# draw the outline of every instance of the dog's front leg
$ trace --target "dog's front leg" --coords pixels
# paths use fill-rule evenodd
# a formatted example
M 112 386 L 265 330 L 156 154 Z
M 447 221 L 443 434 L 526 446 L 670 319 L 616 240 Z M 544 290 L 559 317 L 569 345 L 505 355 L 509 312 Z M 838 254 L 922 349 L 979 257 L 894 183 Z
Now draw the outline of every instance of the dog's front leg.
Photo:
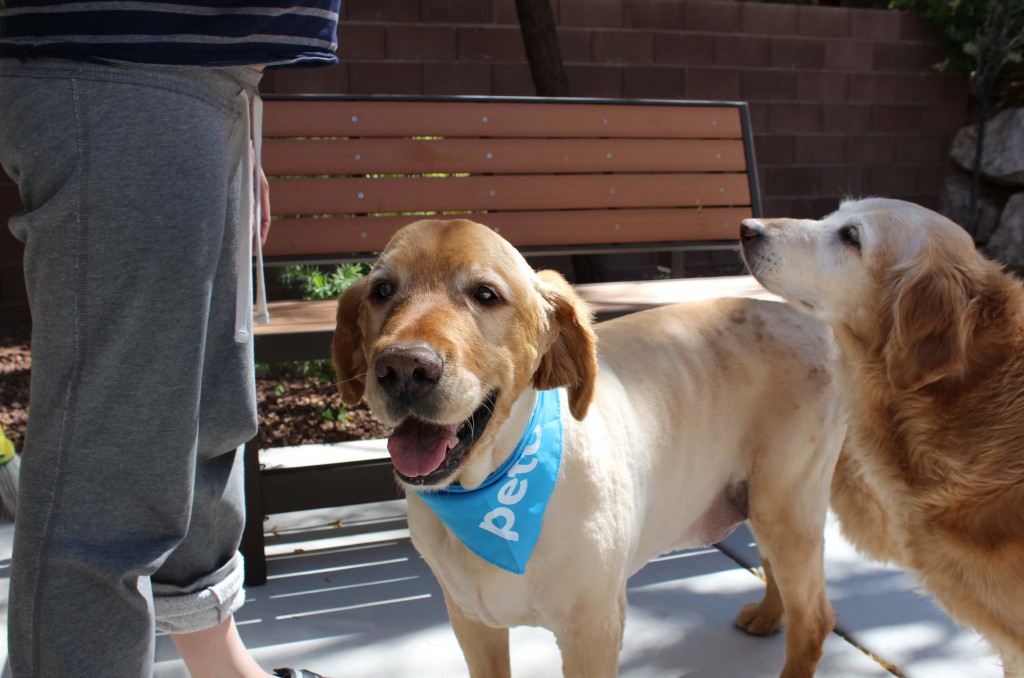
M 509 649 L 509 632 L 507 628 L 494 628 L 467 616 L 445 591 L 445 599 L 450 621 L 468 666 L 471 678 L 511 678 L 511 667 Z
M 1004 672 L 1004 678 L 1024 678 L 1024 652 L 1019 648 L 1015 648 L 1012 644 L 995 641 L 990 639 L 990 642 L 999 654 L 1002 660 Z
M 786 617 L 786 663 L 779 678 L 811 678 L 822 655 L 822 645 L 834 626 L 835 614 L 827 599 L 823 563 L 823 539 L 826 497 L 806 493 L 803 503 L 760 500 L 752 507 L 751 524 L 764 567 L 767 583 L 766 594 L 763 602 L 743 608 L 736 623 L 752 634 L 763 635 L 774 631 Z
M 564 678 L 611 678 L 617 675 L 619 654 L 621 650 L 626 608 L 626 599 L 624 591 L 613 601 L 588 600 L 583 604 L 574 605 L 565 627 L 553 630 L 562 656 Z

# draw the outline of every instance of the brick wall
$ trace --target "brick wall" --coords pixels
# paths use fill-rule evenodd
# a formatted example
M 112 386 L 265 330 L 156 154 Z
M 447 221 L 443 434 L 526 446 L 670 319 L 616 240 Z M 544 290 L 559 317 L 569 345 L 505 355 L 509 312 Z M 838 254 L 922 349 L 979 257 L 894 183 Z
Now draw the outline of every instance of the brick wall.
M 704 0 L 552 0 L 560 28 L 561 45 L 573 96 L 742 100 L 750 102 L 765 213 L 771 216 L 820 216 L 834 209 L 842 196 L 881 195 L 904 198 L 937 208 L 949 140 L 965 118 L 968 96 L 964 77 L 938 74 L 931 66 L 945 58 L 944 48 L 935 35 L 913 16 L 890 11 Z M 332 68 L 272 71 L 264 78 L 263 92 L 304 93 L 533 95 L 534 91 L 521 40 L 513 0 L 345 0 L 339 36 L 341 64 Z M 0 322 L 16 313 L 24 293 L 13 267 L 20 248 L 5 231 L 0 234 Z M 0 182 L 0 219 L 10 200 L 11 187 Z
M 890 11 L 704 0 L 553 0 L 573 96 L 744 100 L 750 102 L 765 211 L 769 215 L 820 216 L 835 208 L 841 196 L 882 195 L 905 198 L 937 208 L 949 140 L 964 120 L 968 98 L 965 77 L 939 74 L 931 66 L 945 58 L 944 45 L 914 16 Z M 265 79 L 264 92 L 525 95 L 534 94 L 512 0 L 346 0 L 339 34 L 341 65 L 328 69 L 274 72 Z

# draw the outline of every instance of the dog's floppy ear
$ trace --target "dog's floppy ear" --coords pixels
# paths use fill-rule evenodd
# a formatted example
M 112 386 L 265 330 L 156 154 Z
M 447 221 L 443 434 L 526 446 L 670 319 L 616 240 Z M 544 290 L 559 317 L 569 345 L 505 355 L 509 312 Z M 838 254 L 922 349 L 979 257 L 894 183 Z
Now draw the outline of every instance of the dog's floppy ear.
M 358 405 L 364 394 L 367 365 L 363 348 L 363 335 L 359 323 L 364 296 L 365 279 L 351 285 L 339 298 L 336 317 L 336 327 L 332 343 L 332 358 L 343 402 L 349 406 Z
M 534 376 L 534 387 L 541 390 L 563 387 L 568 387 L 570 412 L 579 421 L 585 417 L 593 396 L 597 370 L 596 340 L 589 311 L 562 276 L 553 271 L 539 271 L 537 275 L 541 280 L 540 293 L 550 307 L 552 327 L 557 334 L 548 349 L 541 358 L 540 364 Z
M 961 374 L 967 366 L 967 340 L 972 324 L 968 316 L 970 300 L 968 281 L 964 273 L 955 269 L 923 264 L 907 271 L 897 288 L 894 310 L 893 326 L 884 352 L 889 381 L 898 389 L 912 391 L 949 376 Z

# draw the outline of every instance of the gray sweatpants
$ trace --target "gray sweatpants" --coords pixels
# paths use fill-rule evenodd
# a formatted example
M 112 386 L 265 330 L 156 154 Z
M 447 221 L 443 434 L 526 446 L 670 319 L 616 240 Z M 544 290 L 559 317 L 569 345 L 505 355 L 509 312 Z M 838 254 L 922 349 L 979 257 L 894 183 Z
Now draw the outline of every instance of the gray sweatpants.
M 247 105 L 261 76 L 250 69 L 144 69 L 49 60 L 31 61 L 0 60 L 0 162 L 18 184 L 27 210 L 11 219 L 10 230 L 26 244 L 25 271 L 33 322 L 31 403 L 16 524 L 9 615 L 10 662 L 14 676 L 148 676 L 153 666 L 154 627 L 174 632 L 195 631 L 218 624 L 242 604 L 242 561 L 237 549 L 244 520 L 241 444 L 254 434 L 256 425 L 252 346 L 233 339 L 236 280 L 243 178 Z

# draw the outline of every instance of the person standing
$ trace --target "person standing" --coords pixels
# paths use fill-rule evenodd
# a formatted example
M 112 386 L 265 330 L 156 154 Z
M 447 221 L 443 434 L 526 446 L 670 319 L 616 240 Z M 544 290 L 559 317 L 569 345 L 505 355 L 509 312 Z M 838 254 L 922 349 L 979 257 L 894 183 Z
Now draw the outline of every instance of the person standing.
M 186 3 L 0 0 L 0 163 L 18 186 L 25 209 L 10 221 L 10 229 L 25 245 L 25 276 L 33 322 L 31 404 L 21 475 L 9 603 L 9 651 L 12 676 L 147 676 L 152 674 L 155 629 L 169 632 L 193 677 L 266 676 L 239 639 L 233 616 L 243 602 L 243 561 L 237 550 L 244 522 L 242 445 L 257 432 L 252 337 L 251 259 L 254 224 L 264 237 L 270 220 L 264 178 L 253 162 L 252 139 L 260 137 L 257 87 L 264 67 L 334 64 L 340 0 L 220 1 Z

